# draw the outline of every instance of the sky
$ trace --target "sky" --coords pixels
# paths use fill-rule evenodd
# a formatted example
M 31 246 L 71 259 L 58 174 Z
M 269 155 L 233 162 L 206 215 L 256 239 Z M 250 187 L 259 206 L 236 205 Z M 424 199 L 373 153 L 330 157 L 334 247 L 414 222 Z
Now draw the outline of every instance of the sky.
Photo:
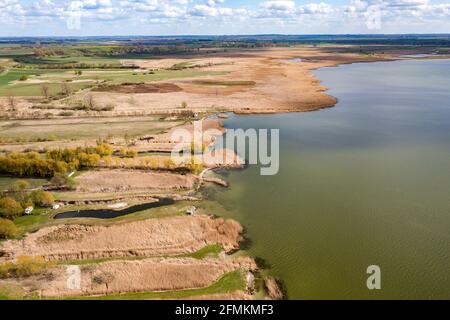
M 247 34 L 352 34 L 427 33 L 450 33 L 450 0 L 301 0 L 74 0 L 0 0 L 0 37 L 31 36 L 103 36 L 114 35 L 224 35 Z

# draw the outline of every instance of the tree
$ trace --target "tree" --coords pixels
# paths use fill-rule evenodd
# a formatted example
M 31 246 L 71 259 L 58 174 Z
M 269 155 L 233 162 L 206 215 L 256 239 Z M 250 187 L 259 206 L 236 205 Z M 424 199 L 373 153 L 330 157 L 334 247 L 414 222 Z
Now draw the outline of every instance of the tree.
M 34 50 L 34 55 L 38 57 L 41 57 L 46 55 L 46 54 L 45 50 L 41 49 L 42 48 L 38 48 Z
M 88 109 L 92 110 L 95 109 L 95 103 L 94 98 L 92 94 L 88 94 L 85 98 L 85 103 L 88 108 Z
M 172 159 L 168 158 L 163 161 L 164 167 L 168 170 L 173 170 L 176 166 L 176 165 Z
M 17 101 L 16 103 L 16 98 L 13 96 L 11 95 L 7 97 L 8 103 L 9 106 L 11 111 L 16 111 Z
M 47 84 L 43 84 L 41 87 L 41 92 L 43 96 L 47 99 L 49 98 L 50 93 L 50 89 L 48 85 Z
M 75 179 L 64 174 L 58 173 L 57 172 L 51 180 L 50 179 L 50 184 L 55 187 L 60 188 L 66 188 L 70 190 L 74 190 L 76 188 L 76 184 Z
M 109 156 L 111 156 L 112 155 L 114 151 L 111 145 L 105 143 L 101 143 L 97 145 L 95 149 L 96 153 L 102 157 Z
M 0 239 L 7 239 L 15 237 L 17 233 L 17 229 L 15 225 L 12 221 L 5 219 L 0 218 Z
M 9 192 L 13 194 L 15 199 L 18 201 L 25 201 L 27 197 L 27 195 L 25 191 L 29 188 L 29 184 L 27 181 L 23 180 L 18 180 L 12 184 L 8 189 Z
M 184 100 L 181 104 L 181 106 L 184 110 L 185 109 L 188 107 L 188 103 L 185 101 Z
M 71 94 L 72 90 L 70 84 L 69 84 L 66 82 L 62 82 L 61 86 L 62 92 L 63 94 L 67 96 Z
M 41 257 L 18 256 L 16 264 L 14 270 L 14 274 L 18 277 L 25 277 L 34 275 L 39 274 L 47 267 L 48 263 Z
M 21 205 L 14 199 L 10 197 L 0 198 L 0 216 L 4 218 L 11 219 L 11 220 L 22 215 L 24 211 Z
M 28 76 L 26 75 L 22 75 L 19 80 L 21 81 L 25 81 L 28 80 Z
M 105 271 L 92 277 L 92 282 L 101 285 L 105 285 L 107 290 L 109 289 L 109 285 L 115 278 L 113 274 Z
M 18 192 L 22 192 L 29 188 L 29 183 L 25 180 L 18 180 L 13 183 L 14 184 L 10 187 L 10 191 L 15 193 Z
M 55 201 L 55 200 L 53 196 L 50 192 L 48 192 L 41 190 L 36 190 L 31 193 L 30 197 L 34 204 L 43 207 L 47 207 L 52 205 Z

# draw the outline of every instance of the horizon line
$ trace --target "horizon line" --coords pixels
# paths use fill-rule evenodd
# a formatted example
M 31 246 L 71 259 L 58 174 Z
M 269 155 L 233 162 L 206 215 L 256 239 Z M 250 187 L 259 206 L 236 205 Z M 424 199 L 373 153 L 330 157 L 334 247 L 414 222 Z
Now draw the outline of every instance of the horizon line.
M 167 37 L 171 38 L 178 37 L 235 37 L 239 36 L 244 37 L 267 36 L 446 36 L 450 37 L 450 33 L 341 33 L 337 34 L 327 33 L 296 34 L 288 33 L 262 33 L 260 34 L 183 34 L 175 35 L 177 34 L 165 35 L 135 35 L 131 34 L 125 35 L 84 35 L 86 36 L 78 35 L 63 35 L 59 36 L 51 35 L 39 35 L 17 36 L 0 36 L 0 39 L 15 39 L 38 38 L 91 38 L 124 37 L 136 38 L 137 37 L 153 37 L 158 38 Z

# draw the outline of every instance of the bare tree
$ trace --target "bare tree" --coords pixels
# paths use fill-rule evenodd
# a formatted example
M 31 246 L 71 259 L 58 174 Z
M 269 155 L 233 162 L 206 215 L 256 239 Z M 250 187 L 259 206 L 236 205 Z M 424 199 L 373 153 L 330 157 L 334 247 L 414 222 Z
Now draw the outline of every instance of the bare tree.
M 43 84 L 41 87 L 41 92 L 43 96 L 47 99 L 49 98 L 50 94 L 50 89 L 48 85 L 47 84 Z
M 70 85 L 66 82 L 63 82 L 61 85 L 63 94 L 67 96 L 71 94 L 72 90 Z
M 94 98 L 92 94 L 88 94 L 85 99 L 86 106 L 90 109 L 95 109 L 95 103 Z
M 17 112 L 16 106 L 17 108 L 17 102 L 15 97 L 11 95 L 7 97 L 8 104 L 10 108 L 10 110 L 15 112 L 16 110 Z

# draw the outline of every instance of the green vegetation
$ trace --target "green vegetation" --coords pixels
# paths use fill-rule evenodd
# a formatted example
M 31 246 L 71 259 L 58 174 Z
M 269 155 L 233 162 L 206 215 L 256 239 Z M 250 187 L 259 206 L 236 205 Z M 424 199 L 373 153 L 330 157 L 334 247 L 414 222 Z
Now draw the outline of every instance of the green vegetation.
M 192 257 L 199 260 L 203 259 L 207 257 L 217 257 L 223 250 L 222 246 L 217 244 L 213 244 L 215 245 L 209 245 L 190 255 Z
M 13 222 L 9 220 L 1 218 L 0 219 L 0 239 L 7 239 L 14 238 L 17 234 L 17 228 Z
M 26 153 L 13 153 L 0 157 L 0 173 L 2 174 L 11 175 L 19 177 L 32 177 L 51 178 L 57 173 L 66 173 L 70 169 L 74 169 L 80 164 L 76 162 L 68 164 L 68 163 L 61 161 L 56 161 L 50 158 L 46 159 L 42 158 L 37 152 L 28 152 Z M 94 161 L 98 159 L 96 158 L 91 160 Z
M 35 224 L 36 220 L 40 222 L 44 221 L 46 216 L 42 215 L 46 207 L 50 207 L 55 201 L 52 193 L 41 190 L 30 190 L 28 182 L 24 180 L 17 180 L 9 188 L 5 190 L 2 198 L 0 198 L 0 239 L 11 238 L 17 236 L 20 232 L 20 224 Z M 25 212 L 25 209 L 30 207 L 33 208 L 33 212 Z
M 95 219 L 84 219 L 54 220 L 53 216 L 58 213 L 76 210 L 104 209 L 106 207 L 100 204 L 92 205 L 77 205 L 65 206 L 64 208 L 54 211 L 50 214 L 47 208 L 36 208 L 31 215 L 21 216 L 14 220 L 14 222 L 18 230 L 17 236 L 22 236 L 23 234 L 33 232 L 44 227 L 60 223 L 71 224 L 98 225 L 112 225 L 117 223 L 137 221 L 152 219 L 157 219 L 185 215 L 186 211 L 192 204 L 188 202 L 180 201 L 173 205 L 149 209 L 125 216 L 107 220 Z M 54 193 L 56 198 L 62 197 L 67 198 L 66 193 Z M 140 203 L 132 203 L 136 205 Z
M 36 205 L 42 207 L 48 207 L 54 204 L 55 200 L 53 196 L 50 192 L 46 192 L 42 190 L 36 190 L 31 192 L 30 196 L 30 200 Z
M 112 261 L 131 260 L 142 260 L 150 258 L 163 258 L 174 257 L 172 256 L 167 255 L 163 256 L 154 256 L 150 257 L 146 256 L 126 257 L 128 256 L 93 259 L 77 260 L 61 261 L 60 264 L 67 265 L 86 265 L 95 264 Z M 221 246 L 217 244 L 212 245 L 208 245 L 194 253 L 177 256 L 176 257 L 184 258 L 187 257 L 196 259 L 201 260 L 210 257 L 216 257 L 224 250 Z
M 44 159 L 41 155 L 35 152 L 19 153 L 11 153 L 0 158 L 0 173 L 22 177 L 33 177 L 52 178 L 56 173 L 64 174 L 71 170 L 76 170 L 82 168 L 90 168 L 98 165 L 102 157 L 108 156 L 112 155 L 113 151 L 112 146 L 102 143 L 94 147 L 84 147 L 60 149 L 55 149 L 48 151 Z
M 52 222 L 52 217 L 48 215 L 49 209 L 43 208 L 35 208 L 31 215 L 24 215 L 15 219 L 14 222 L 17 228 L 17 232 L 16 237 L 19 237 L 29 232 L 35 231 L 51 222 Z
M 1 285 L 0 286 L 0 300 L 20 300 L 24 298 L 24 291 L 20 286 L 16 285 L 7 284 L 3 284 Z
M 17 202 L 14 198 L 9 197 L 5 197 L 0 199 L 0 216 L 4 218 L 12 220 L 20 216 L 24 213 L 24 209 L 21 204 Z
M 76 182 L 73 176 L 69 177 L 68 175 L 61 173 L 56 173 L 50 181 L 50 185 L 53 187 L 60 189 L 64 189 L 73 190 L 76 188 Z
M 196 83 L 196 84 L 208 86 L 253 86 L 257 83 L 253 81 L 224 81 L 204 80 L 198 80 L 194 82 Z
M 117 70 L 97 70 L 93 69 L 82 72 L 79 70 L 75 71 L 69 71 L 62 69 L 35 69 L 31 68 L 26 70 L 18 69 L 12 69 L 0 75 L 0 96 L 6 96 L 10 95 L 21 96 L 43 96 L 42 87 L 44 83 L 48 88 L 48 92 L 49 96 L 65 96 L 65 91 L 62 84 L 66 82 L 71 82 L 70 86 L 72 92 L 96 86 L 117 85 L 125 83 L 138 83 L 158 81 L 181 78 L 194 77 L 213 75 L 221 75 L 225 74 L 224 72 L 196 70 L 194 69 L 170 70 L 163 69 L 149 73 Z M 23 76 L 27 76 L 27 80 L 40 80 L 38 81 L 20 81 Z M 77 82 L 72 82 L 73 80 L 77 80 Z
M 25 181 L 31 189 L 32 188 L 38 188 L 48 183 L 48 181 L 44 179 L 22 179 L 10 177 L 0 177 L 0 191 L 6 190 L 7 189 L 14 185 L 16 185 L 16 182 L 21 181 Z
M 0 265 L 0 278 L 15 277 L 27 277 L 39 274 L 43 272 L 50 264 L 43 259 L 42 257 L 38 257 L 20 256 L 15 263 L 13 262 L 7 262 Z

